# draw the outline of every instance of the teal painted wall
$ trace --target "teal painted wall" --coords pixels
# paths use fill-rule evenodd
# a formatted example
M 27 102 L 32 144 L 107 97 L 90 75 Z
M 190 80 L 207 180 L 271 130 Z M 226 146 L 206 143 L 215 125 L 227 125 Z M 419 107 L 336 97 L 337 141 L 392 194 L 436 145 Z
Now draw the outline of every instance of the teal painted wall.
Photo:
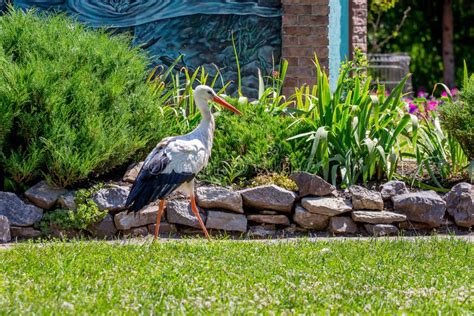
M 349 0 L 330 0 L 329 3 L 330 7 L 329 24 L 329 71 L 331 88 L 334 90 L 336 86 L 340 63 L 346 59 L 349 55 Z

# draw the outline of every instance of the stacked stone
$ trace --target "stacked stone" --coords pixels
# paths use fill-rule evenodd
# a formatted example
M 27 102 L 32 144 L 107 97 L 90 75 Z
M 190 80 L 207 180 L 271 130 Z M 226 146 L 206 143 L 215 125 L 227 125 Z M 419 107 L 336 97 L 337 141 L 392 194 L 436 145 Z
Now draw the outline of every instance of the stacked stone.
M 350 186 L 347 192 L 338 192 L 335 187 L 319 177 L 305 172 L 291 174 L 291 179 L 298 185 L 298 192 L 293 192 L 274 185 L 265 185 L 237 191 L 215 186 L 201 186 L 196 189 L 196 200 L 206 227 L 212 231 L 224 231 L 239 234 L 247 233 L 250 237 L 268 237 L 281 233 L 303 231 L 325 231 L 335 235 L 367 234 L 376 236 L 397 235 L 399 230 L 430 229 L 451 224 L 450 217 L 458 227 L 471 228 L 474 224 L 474 186 L 467 183 L 461 183 L 453 187 L 451 191 L 443 197 L 432 191 L 409 192 L 402 181 L 390 181 L 380 186 L 379 191 L 372 190 L 359 186 Z M 25 192 L 26 202 L 13 193 L 0 192 L 0 242 L 7 242 L 14 238 L 33 238 L 41 236 L 41 232 L 34 228 L 34 224 L 40 221 L 44 213 L 56 207 L 75 211 L 74 192 L 59 188 L 50 187 L 46 182 L 40 182 Z M 105 238 L 117 236 L 145 236 L 154 232 L 158 207 L 155 202 L 136 213 L 125 210 L 125 203 L 132 183 L 136 177 L 141 166 L 139 164 L 128 169 L 122 182 L 108 185 L 94 194 L 92 198 L 101 210 L 109 210 L 107 216 L 101 221 L 90 226 L 86 230 L 90 235 L 100 238 Z M 180 233 L 200 233 L 199 224 L 192 212 L 187 199 L 174 195 L 168 202 L 161 221 L 160 232 L 163 237 Z M 81 232 L 53 230 L 53 235 L 72 237 Z

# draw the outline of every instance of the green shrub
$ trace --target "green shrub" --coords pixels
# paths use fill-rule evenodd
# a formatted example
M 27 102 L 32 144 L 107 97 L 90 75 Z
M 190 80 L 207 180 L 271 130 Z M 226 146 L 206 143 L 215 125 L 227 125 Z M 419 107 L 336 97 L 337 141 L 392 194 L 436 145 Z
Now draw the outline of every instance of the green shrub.
M 14 185 L 24 185 L 42 177 L 59 186 L 67 186 L 90 176 L 103 173 L 130 160 L 139 151 L 158 141 L 165 134 L 160 125 L 162 115 L 158 108 L 158 99 L 145 82 L 148 62 L 146 56 L 136 49 L 130 48 L 128 38 L 121 36 L 110 37 L 102 30 L 91 30 L 62 15 L 46 15 L 12 10 L 0 18 L 0 153 L 0 169 L 4 170 L 5 177 L 4 182 Z
M 474 160 L 474 75 L 471 75 L 471 77 L 466 79 L 457 101 L 453 102 L 449 102 L 442 106 L 441 110 L 443 122 L 449 133 L 453 135 L 460 144 L 463 150 L 470 160 Z
M 287 140 L 291 136 L 298 132 L 302 128 L 290 126 L 295 121 L 291 116 L 278 114 L 267 111 L 267 104 L 253 103 L 238 106 L 244 115 L 240 116 L 222 111 L 216 118 L 216 128 L 212 155 L 208 166 L 201 175 L 202 179 L 215 183 L 228 184 L 236 183 L 243 184 L 260 173 L 288 171 L 293 168 L 299 169 L 305 156 L 305 152 L 298 151 L 293 143 Z M 228 100 L 236 104 L 235 100 Z M 304 141 L 294 142 L 301 143 Z

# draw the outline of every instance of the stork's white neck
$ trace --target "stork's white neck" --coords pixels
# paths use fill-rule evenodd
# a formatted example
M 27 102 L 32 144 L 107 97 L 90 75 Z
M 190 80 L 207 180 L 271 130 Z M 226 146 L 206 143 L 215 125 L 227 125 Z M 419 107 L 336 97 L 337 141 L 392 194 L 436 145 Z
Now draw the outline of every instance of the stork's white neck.
M 203 100 L 196 99 L 196 104 L 200 111 L 201 115 L 201 120 L 199 124 L 193 132 L 190 133 L 203 142 L 210 152 L 212 145 L 214 133 L 215 126 L 215 122 L 207 101 Z

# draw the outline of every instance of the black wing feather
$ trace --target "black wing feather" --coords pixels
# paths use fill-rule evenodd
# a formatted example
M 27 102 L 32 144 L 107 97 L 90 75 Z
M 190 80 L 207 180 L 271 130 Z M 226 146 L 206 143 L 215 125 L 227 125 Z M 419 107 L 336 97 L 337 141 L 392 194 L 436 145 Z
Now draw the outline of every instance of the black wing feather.
M 152 202 L 166 197 L 182 184 L 190 181 L 196 176 L 192 173 L 178 173 L 173 171 L 170 173 L 161 173 L 171 161 L 166 154 L 159 151 L 152 152 L 140 171 L 133 185 L 125 205 L 132 211 L 138 211 Z

